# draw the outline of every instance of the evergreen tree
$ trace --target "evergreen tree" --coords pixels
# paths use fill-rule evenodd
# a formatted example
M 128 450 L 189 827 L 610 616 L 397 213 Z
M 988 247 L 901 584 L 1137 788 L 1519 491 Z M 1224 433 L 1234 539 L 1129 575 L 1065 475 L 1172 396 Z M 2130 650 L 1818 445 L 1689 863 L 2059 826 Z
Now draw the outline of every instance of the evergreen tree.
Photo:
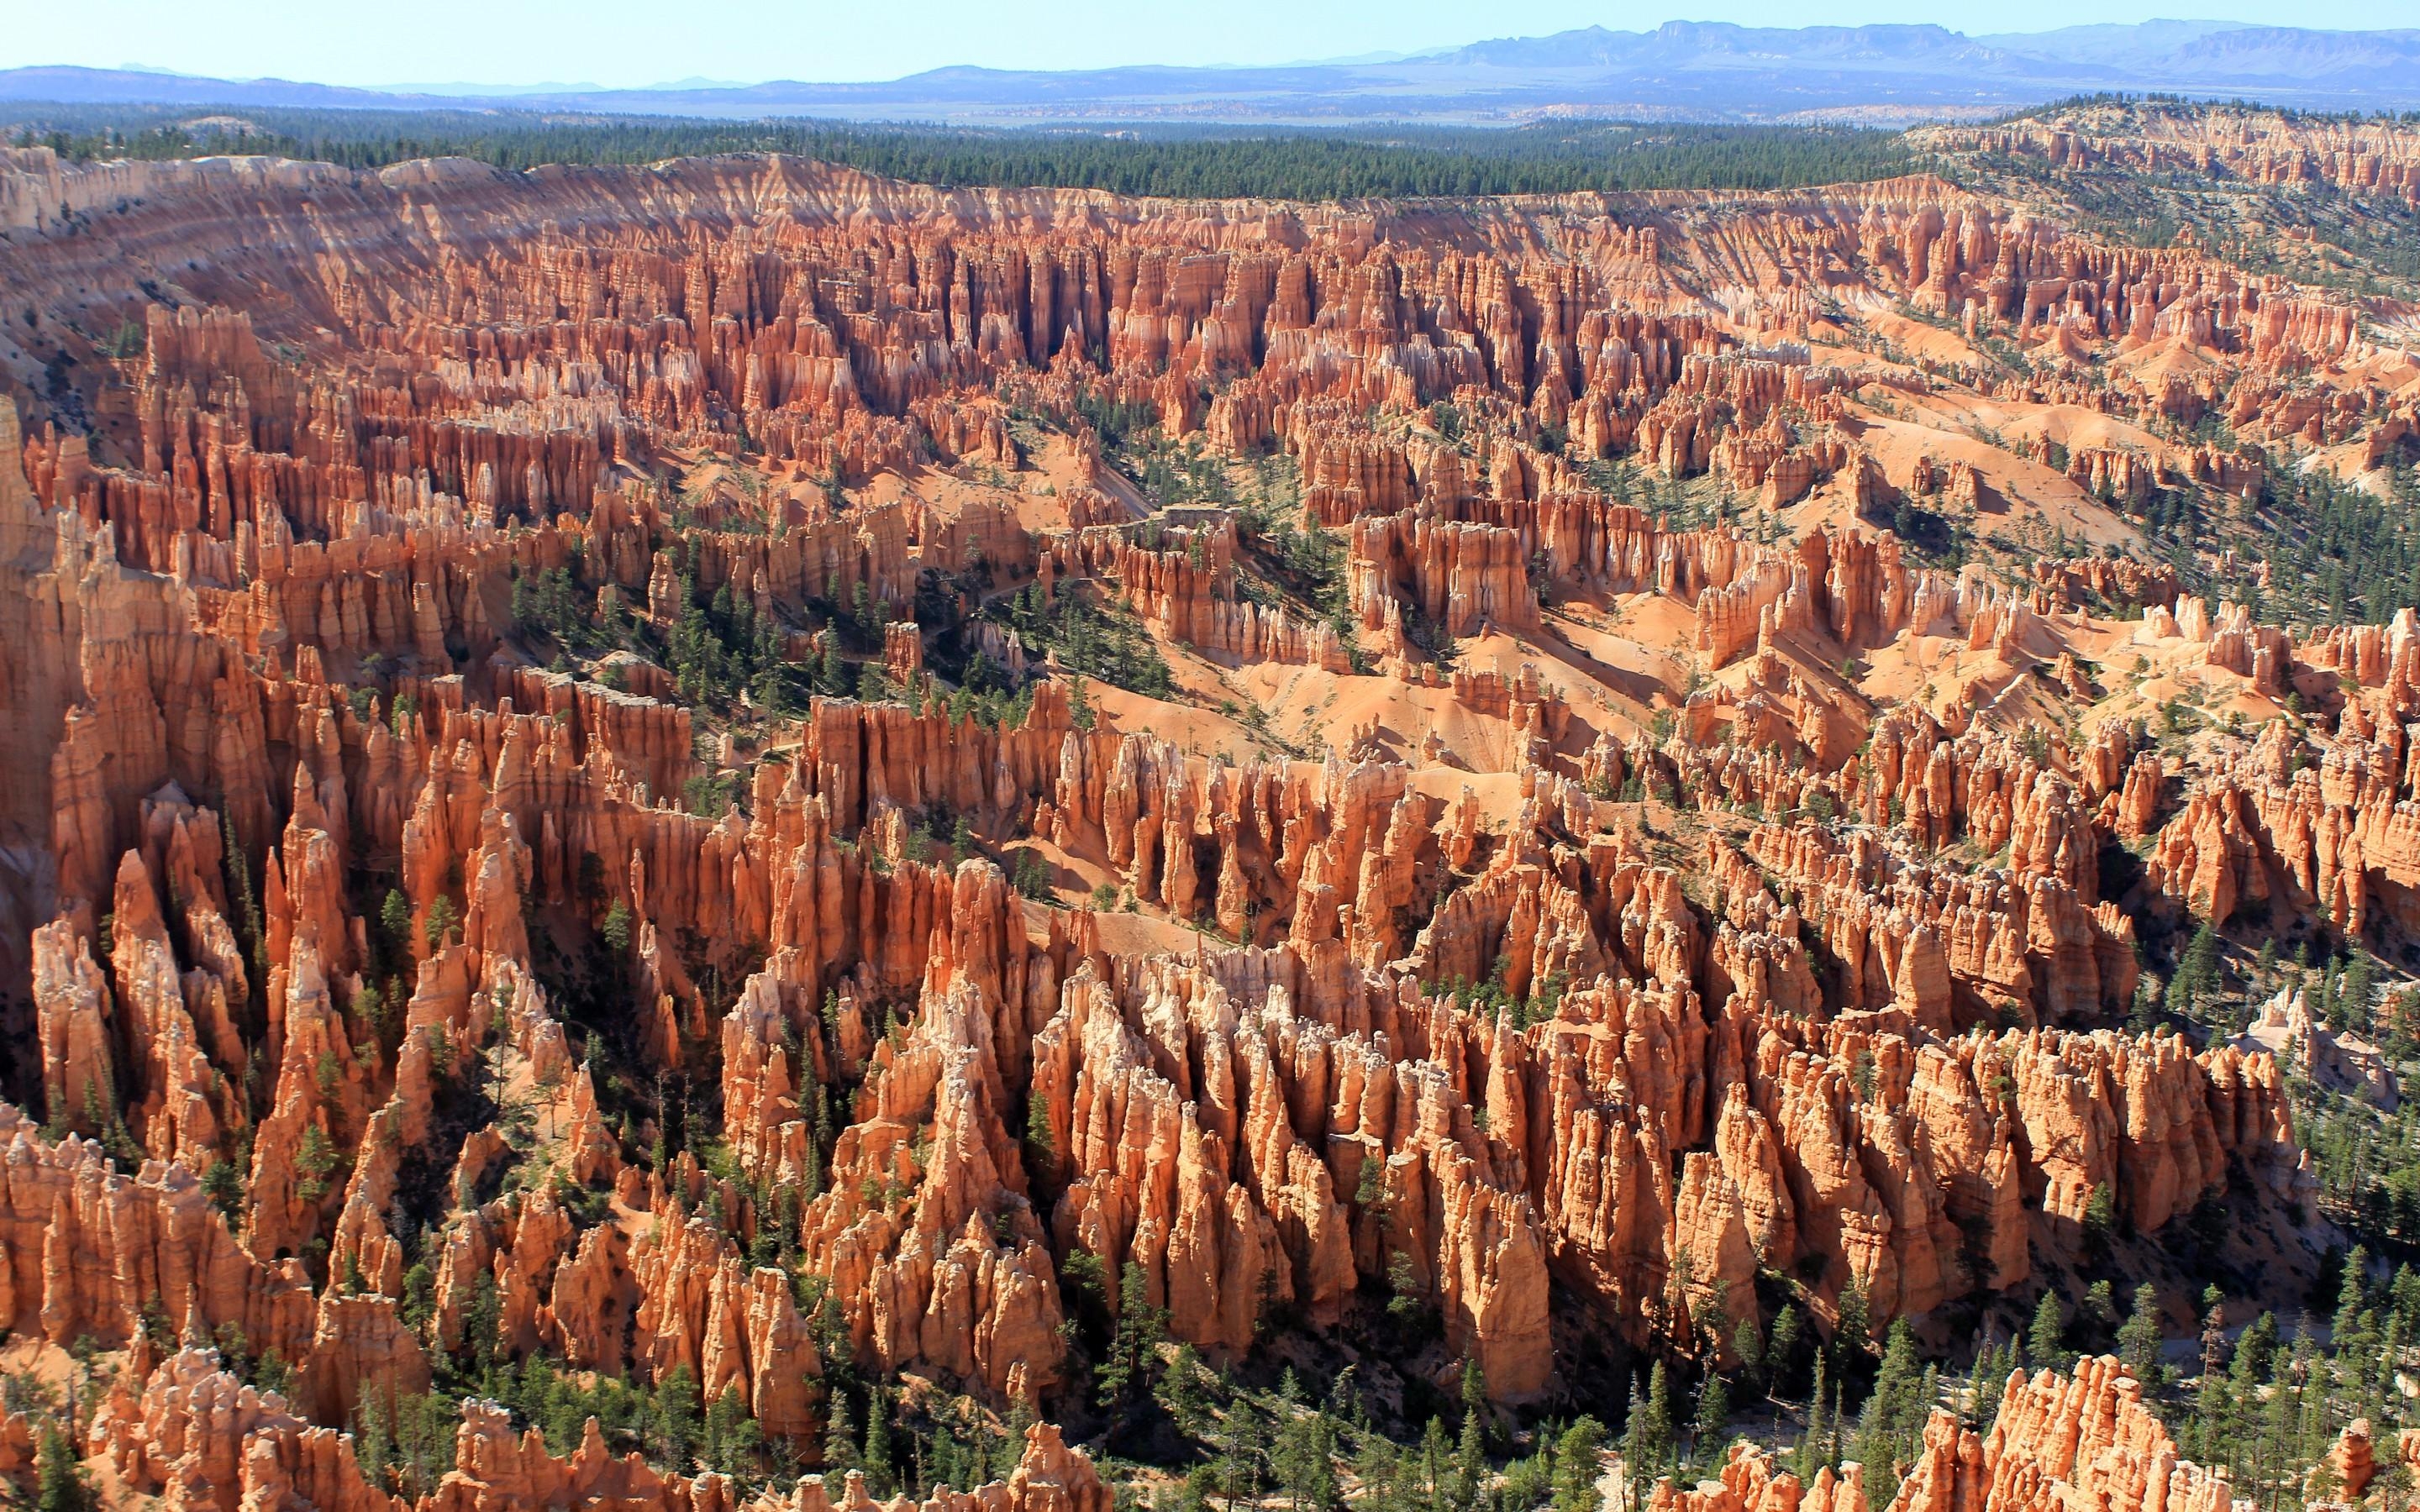
M 851 1414 L 848 1395 L 845 1390 L 835 1388 L 830 1394 L 828 1410 L 824 1459 L 829 1473 L 840 1475 L 858 1465 L 858 1437 Z
M 2337 1026 L 2358 1034 L 2367 1034 L 2375 1025 L 2376 968 L 2373 959 L 2365 951 L 2355 949 L 2339 978 L 2335 1010 Z
M 1362 1493 L 1352 1504 L 1356 1512 L 1382 1512 L 1413 1504 L 1410 1487 L 1404 1481 L 1409 1456 L 1402 1452 L 1384 1435 L 1365 1428 L 1357 1433 L 1357 1448 L 1354 1458 L 1355 1473 Z
M 385 895 L 380 906 L 380 925 L 394 949 L 404 951 L 409 950 L 411 933 L 411 904 L 409 899 L 400 889 L 390 887 Z
M 2345 1257 L 2338 1292 L 2338 1304 L 2332 1326 L 2332 1337 L 2339 1343 L 2358 1329 L 2360 1316 L 2366 1306 L 2366 1280 L 2369 1257 L 2366 1246 L 2358 1244 Z
M 1483 1372 L 1476 1359 L 1466 1359 L 1460 1381 L 1460 1400 L 1466 1425 L 1476 1418 L 1484 1433 L 1491 1411 L 1487 1396 Z
M 995 1448 L 996 1456 L 988 1478 L 1005 1482 L 1010 1478 L 1020 1460 L 1025 1447 L 1028 1432 L 1036 1419 L 1032 1405 L 1020 1396 L 1012 1403 L 1009 1415 Z
M 1904 1318 L 1893 1321 L 1887 1335 L 1881 1365 L 1858 1423 L 1854 1457 L 1867 1467 L 1867 1494 L 1872 1506 L 1887 1505 L 1896 1490 L 1898 1479 L 1913 1462 L 1937 1390 L 1932 1373 L 1920 1364 L 1913 1330 Z
M 1817 1472 L 1830 1461 L 1826 1415 L 1826 1401 L 1829 1391 L 1827 1356 L 1820 1350 L 1815 1359 L 1806 1429 L 1799 1445 L 1796 1469 L 1802 1482 L 1810 1482 Z
M 892 1494 L 896 1482 L 891 1442 L 891 1421 L 892 1403 L 888 1393 L 878 1385 L 869 1390 L 863 1445 L 859 1467 L 863 1473 L 870 1493 L 878 1499 L 887 1499 Z
M 1717 1463 L 1726 1443 L 1725 1433 L 1730 1418 L 1729 1390 L 1724 1376 L 1709 1369 L 1701 1385 L 1697 1413 L 1693 1427 L 1693 1456 L 1701 1464 Z
M 1659 1360 L 1652 1365 L 1646 1399 L 1632 1412 L 1623 1452 L 1624 1464 L 1630 1468 L 1634 1496 L 1642 1496 L 1656 1475 L 1668 1465 L 1673 1434 L 1671 1390 L 1666 1365 Z
M 379 1400 L 375 1393 L 365 1391 L 355 1411 L 355 1456 L 362 1472 L 373 1486 L 384 1489 L 386 1470 L 394 1458 L 392 1408 Z
M 2068 1368 L 2070 1362 L 2064 1344 L 2064 1326 L 2056 1296 L 2046 1288 L 2038 1303 L 2026 1337 L 2027 1354 L 2039 1366 L 2062 1371 Z
M 2129 1019 L 2128 1027 L 2136 1034 L 2149 1034 L 2157 1028 L 2161 1021 L 2162 995 L 2156 980 L 2147 973 L 2140 978 Z
M 495 1365 L 495 1350 L 501 1328 L 502 1304 L 500 1292 L 492 1273 L 482 1272 L 473 1285 L 471 1297 L 464 1309 L 463 1340 L 470 1352 L 471 1366 L 474 1374 L 484 1378 Z
M 1430 1512 L 1446 1512 L 1448 1481 L 1451 1469 L 1451 1451 L 1448 1446 L 1442 1418 L 1432 1413 L 1427 1422 L 1419 1454 L 1419 1497 L 1417 1503 Z
M 96 1500 L 67 1432 L 55 1420 L 46 1420 L 41 1427 L 38 1445 L 35 1498 L 33 1504 L 36 1512 L 92 1512 Z
M 2081 1225 L 2083 1244 L 2086 1257 L 2096 1262 L 2106 1261 L 2112 1245 L 2118 1220 L 2114 1189 L 2110 1183 L 2103 1182 L 2094 1187 L 2090 1193 Z
M 2118 1337 L 2119 1355 L 2131 1373 L 2149 1389 L 2156 1390 L 2164 1376 L 2160 1360 L 2162 1341 L 2157 1288 L 2147 1280 L 2139 1285 L 2133 1295 L 2132 1310 Z
M 1300 1505 L 1308 1512 L 1338 1512 L 1344 1503 L 1335 1472 L 1336 1443 L 1336 1421 L 1324 1407 L 1312 1411 L 1308 1425 L 1310 1443 L 1307 1453 L 1308 1484 L 1300 1489 Z
M 1148 1304 L 1148 1277 L 1139 1262 L 1128 1260 L 1121 1271 L 1118 1317 L 1109 1349 L 1097 1372 L 1097 1403 L 1122 1417 L 1130 1395 L 1149 1391 L 1157 1348 L 1165 1328 L 1165 1311 Z
M 1763 1378 L 1765 1348 L 1763 1337 L 1753 1316 L 1743 1319 L 1733 1332 L 1732 1350 L 1739 1362 L 1739 1368 L 1745 1381 L 1750 1384 L 1760 1383 Z
M 2198 927 L 2180 959 L 2179 965 L 2167 987 L 2165 1007 L 2170 1013 L 2181 1018 L 2196 1018 L 2195 1009 L 2212 998 L 2221 986 L 2220 970 L 2221 945 L 2215 932 L 2206 923 Z
M 1202 1396 L 1200 1379 L 1202 1365 L 1193 1344 L 1180 1345 L 1154 1392 L 1159 1405 L 1182 1435 L 1196 1440 L 1203 1435 L 1208 1420 L 1208 1406 Z
M 1804 1335 L 1804 1319 L 1796 1304 L 1792 1303 L 1785 1305 L 1775 1320 L 1765 1350 L 1765 1379 L 1769 1394 L 1789 1395 L 1798 1386 Z
M 1451 1479 L 1446 1506 L 1465 1512 L 1479 1505 L 1481 1488 L 1484 1485 L 1487 1470 L 1484 1427 L 1480 1412 L 1466 1410 L 1453 1459 Z
M 668 1373 L 657 1388 L 654 1427 L 655 1455 L 672 1467 L 687 1473 L 699 1438 L 698 1388 L 688 1365 L 680 1365 Z
M 1557 1512 L 1598 1512 L 1600 1502 L 1596 1487 L 1601 1472 L 1599 1458 L 1606 1440 L 1606 1428 L 1595 1418 L 1584 1415 L 1572 1424 L 1555 1443 L 1552 1503 Z
M 1871 1341 L 1871 1323 L 1867 1295 L 1863 1283 L 1854 1275 L 1840 1292 L 1833 1347 L 1843 1364 L 1865 1352 Z
M 2219 1423 L 2225 1412 L 2224 1395 L 2227 1384 L 2218 1368 L 2221 1351 L 2225 1349 L 2225 1313 L 2222 1295 L 2214 1285 L 2206 1288 L 2202 1301 L 2202 1327 L 2200 1335 L 2200 1377 L 2195 1400 L 2191 1447 L 2204 1461 L 2214 1460 Z
M 726 1385 L 722 1394 L 706 1410 L 702 1437 L 702 1453 L 708 1467 L 727 1473 L 744 1470 L 763 1444 L 762 1429 L 749 1412 L 737 1381 Z
M 1978 1356 L 1969 1393 L 1968 1412 L 1985 1428 L 1996 1416 L 2009 1380 L 2017 1365 L 2017 1346 L 2013 1339 L 1997 1346 L 1987 1337 Z

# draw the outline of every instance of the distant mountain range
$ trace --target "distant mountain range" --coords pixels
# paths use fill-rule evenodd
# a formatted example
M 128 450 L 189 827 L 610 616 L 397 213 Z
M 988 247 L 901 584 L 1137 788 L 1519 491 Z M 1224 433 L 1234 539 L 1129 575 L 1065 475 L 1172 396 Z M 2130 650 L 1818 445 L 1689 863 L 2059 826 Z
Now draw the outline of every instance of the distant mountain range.
M 1772 28 L 1674 21 L 1647 33 L 1589 28 L 1420 54 L 1268 67 L 1140 66 L 1078 71 L 1025 71 L 954 66 L 883 83 L 830 84 L 775 81 L 741 86 L 700 80 L 639 90 L 576 85 L 345 87 L 274 79 L 234 81 L 135 69 L 35 67 L 0 70 L 0 101 L 327 108 L 492 108 L 754 118 L 783 116 L 980 124 L 1486 122 L 1564 115 L 1717 120 L 1838 118 L 1883 123 L 1992 112 L 2093 91 L 2164 92 L 2325 109 L 2420 108 L 2420 29 L 2335 31 L 2186 21 L 2076 26 L 2044 33 L 1969 36 L 1934 25 Z

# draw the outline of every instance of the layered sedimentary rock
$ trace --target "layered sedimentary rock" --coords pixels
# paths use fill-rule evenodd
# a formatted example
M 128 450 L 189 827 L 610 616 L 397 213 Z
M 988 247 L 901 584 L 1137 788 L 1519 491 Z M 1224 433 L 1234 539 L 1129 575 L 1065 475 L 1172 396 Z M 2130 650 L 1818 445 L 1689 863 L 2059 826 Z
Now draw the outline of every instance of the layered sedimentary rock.
M 607 1450 L 593 1418 L 579 1447 L 567 1457 L 552 1454 L 535 1429 L 518 1434 L 505 1412 L 491 1403 L 467 1402 L 442 1482 L 416 1502 L 396 1497 L 365 1477 L 346 1437 L 296 1418 L 278 1396 L 238 1383 L 210 1350 L 187 1347 L 132 1382 L 122 1379 L 94 1415 L 91 1432 L 96 1457 L 106 1457 L 119 1484 L 134 1494 L 161 1495 L 188 1507 L 314 1506 L 357 1512 L 481 1512 L 516 1506 L 663 1507 L 706 1512 L 742 1505 L 729 1479 L 710 1472 L 693 1476 L 656 1470 L 635 1454 L 617 1457 Z M 961 1493 L 943 1489 L 919 1512 L 1107 1512 L 1110 1493 L 1084 1455 L 1065 1445 L 1052 1425 L 1035 1424 L 1010 1475 Z M 836 1506 L 873 1505 L 854 1472 L 838 1498 L 814 1477 L 802 1478 L 790 1495 L 767 1493 L 743 1504 L 756 1512 L 829 1512 Z
M 1714 213 L 1654 196 L 1351 208 L 915 189 L 779 157 L 517 176 L 424 163 L 373 175 L 255 161 L 75 167 L 17 148 L 0 157 L 0 278 L 39 317 L 0 323 L 0 350 L 62 385 L 0 405 L 0 751 L 28 780 L 0 785 L 0 968 L 30 1009 L 0 1128 L 0 1325 L 62 1348 L 86 1335 L 131 1365 L 87 1438 L 127 1485 L 189 1504 L 393 1511 L 342 1435 L 478 1358 L 690 1388 L 812 1464 L 839 1398 L 892 1377 L 1032 1427 L 1016 1473 L 926 1512 L 1106 1512 L 1109 1491 L 1056 1430 L 1131 1304 L 1218 1365 L 1265 1349 L 1271 1330 L 1433 1319 L 1435 1343 L 1388 1364 L 1560 1409 L 1606 1349 L 1716 1362 L 1780 1285 L 1827 1330 L 1852 1290 L 1884 1321 L 2070 1268 L 2103 1199 L 2143 1241 L 2216 1195 L 2290 1213 L 2310 1189 L 2278 1065 L 2257 1048 L 2121 1029 L 2164 937 L 2259 911 L 2385 942 L 2419 928 L 2420 622 L 2289 627 L 2125 554 L 1945 568 L 1886 521 L 2054 504 L 2115 544 L 2133 504 L 2244 486 L 2243 455 L 2136 441 L 1909 459 L 1890 429 L 1943 393 L 2149 427 L 2227 409 L 2245 435 L 2401 455 L 2342 307 L 2187 247 L 2119 248 L 1926 178 L 1742 200 Z M 2016 1381 L 1988 1442 L 1937 1421 L 1903 1504 L 2216 1501 L 2104 1366 Z M 733 1484 L 589 1431 L 578 1449 L 473 1400 L 427 1512 L 594 1503 L 724 1510 Z M 1897 306 L 2040 354 L 2036 377 L 1863 361 L 1816 330 Z M 1856 1512 L 1854 1474 L 1798 1486 L 1751 1454 L 1687 1500 Z M 2242 393 L 2180 393 L 2095 357 L 2191 350 Z M 2239 717 L 2155 731 L 2155 678 Z M 294 1367 L 286 1394 L 242 1387 L 210 1346 Z M 872 1504 L 846 1479 L 753 1503 L 808 1512 Z M 207 208 L 240 192 L 258 225 L 239 242 Z M 1683 486 L 1741 494 L 1748 514 L 1697 513 Z
M 1995 1512 L 2086 1504 L 2118 1507 L 2169 1506 L 2220 1512 L 2237 1504 L 2225 1476 L 2181 1458 L 2164 1424 L 2141 1400 L 2142 1389 L 2111 1357 L 2081 1360 L 2072 1374 L 2014 1372 L 1985 1433 L 1946 1411 L 1933 1410 L 1916 1457 L 1889 1504 L 1894 1512 L 1945 1512 L 1952 1507 Z M 1648 1504 L 1660 1512 L 1782 1512 L 1800 1507 L 1834 1508 L 1864 1505 L 1863 1466 L 1845 1464 L 1839 1476 L 1826 1467 L 1809 1486 L 1751 1443 L 1734 1443 L 1717 1477 L 1685 1489 L 1659 1480 Z
M 2111 1357 L 2083 1359 L 2070 1377 L 2046 1370 L 2011 1375 L 1988 1435 L 1979 1435 L 1937 1410 L 1926 1428 L 1922 1451 L 1893 1503 L 1896 1512 L 1969 1505 L 1988 1509 L 2064 1505 L 2080 1499 L 2113 1506 L 2160 1505 L 2219 1512 L 2233 1505 L 2230 1485 L 2223 1476 L 2181 1458 L 2164 1424 L 2141 1400 L 2142 1389 Z

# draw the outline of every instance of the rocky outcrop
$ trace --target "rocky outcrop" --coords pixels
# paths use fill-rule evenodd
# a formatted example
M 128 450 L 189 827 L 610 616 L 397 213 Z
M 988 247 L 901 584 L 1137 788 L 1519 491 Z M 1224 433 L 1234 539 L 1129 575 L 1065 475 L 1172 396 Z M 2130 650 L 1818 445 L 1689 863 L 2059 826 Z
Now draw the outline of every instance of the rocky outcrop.
M 2071 1257 L 2102 1195 L 2144 1236 L 2218 1193 L 2291 1211 L 2311 1180 L 2267 1050 L 2117 1030 L 2138 993 L 2137 918 L 2323 920 L 2349 939 L 2420 928 L 2420 622 L 2288 628 L 2124 555 L 1945 570 L 1878 523 L 2023 511 L 2118 541 L 2132 508 L 2182 490 L 2215 520 L 2268 455 L 2163 441 L 2214 419 L 2285 454 L 2390 457 L 2404 441 L 2347 308 L 2193 247 L 2120 248 L 1927 178 L 1749 197 L 1311 205 L 918 189 L 780 156 L 510 175 L 430 163 L 365 174 L 253 159 L 75 164 L 0 150 L 0 280 L 37 319 L 0 330 L 0 366 L 51 373 L 30 426 L 0 406 L 0 756 L 34 780 L 0 786 L 0 998 L 29 1003 L 18 1111 L 0 1111 L 0 1325 L 59 1346 L 87 1335 L 135 1362 L 93 1431 L 124 1484 L 178 1505 L 397 1512 L 342 1433 L 466 1356 L 693 1387 L 811 1460 L 837 1389 L 901 1371 L 1009 1417 L 1065 1407 L 1081 1335 L 1139 1301 L 1216 1366 L 1394 1303 L 1437 1325 L 1404 1369 L 1474 1362 L 1507 1401 L 1558 1401 L 1601 1348 L 1714 1365 L 1783 1286 L 1828 1329 L 1853 1287 L 1877 1320 L 1930 1313 Z M 1938 1423 L 1903 1500 L 2206 1502 L 2121 1382 L 2020 1379 L 1989 1442 Z M 727 1512 L 726 1479 L 529 1430 L 474 1401 L 424 1512 L 597 1503 Z M 1102 1480 L 1041 1421 L 1007 1481 L 933 1496 L 923 1512 L 1108 1512 Z M 1711 1486 L 1654 1490 L 1658 1509 L 1859 1512 L 1855 1473 L 1797 1482 L 1745 1452 Z M 2207 729 L 2134 727 L 2153 678 L 2206 688 Z M 2023 420 L 1911 449 L 1946 395 Z M 291 1365 L 289 1394 L 247 1393 L 201 1343 Z M 1875 311 L 1912 308 L 1910 362 L 1858 359 Z M 867 1512 L 862 1479 L 754 1504 Z
M 1894 1512 L 1926 1512 L 1968 1505 L 1991 1512 L 2067 1504 L 2079 1498 L 2108 1506 L 2139 1507 L 2164 1505 L 2199 1512 L 2224 1512 L 2233 1504 L 2230 1487 L 2221 1475 L 2181 1459 L 2163 1423 L 2141 1400 L 2141 1388 L 2111 1357 L 2082 1360 L 2072 1375 L 2012 1373 L 1988 1435 L 1978 1434 L 1947 1412 L 1935 1411 L 1925 1431 L 1921 1452 L 1892 1504 Z
M 264 1261 L 241 1245 L 194 1174 L 178 1164 L 150 1161 L 133 1177 L 116 1171 L 98 1146 L 73 1135 L 54 1146 L 13 1108 L 0 1103 L 5 1209 L 0 1209 L 0 1312 L 11 1328 L 64 1345 L 86 1335 L 111 1347 L 138 1335 L 147 1308 L 156 1307 L 176 1327 L 198 1326 L 205 1335 L 233 1323 L 257 1350 L 276 1349 L 288 1361 L 303 1360 L 316 1329 L 314 1298 L 308 1277 L 295 1260 Z

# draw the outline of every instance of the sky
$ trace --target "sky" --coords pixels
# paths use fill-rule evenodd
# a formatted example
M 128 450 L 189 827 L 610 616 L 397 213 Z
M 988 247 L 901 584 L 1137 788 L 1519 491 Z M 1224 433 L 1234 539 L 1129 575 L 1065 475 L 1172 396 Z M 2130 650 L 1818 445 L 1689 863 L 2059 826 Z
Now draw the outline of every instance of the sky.
M 683 79 L 845 81 L 885 79 L 953 63 L 1057 70 L 1143 63 L 1276 63 L 1453 45 L 1500 36 L 1532 36 L 1592 24 L 1640 31 L 1670 18 L 1759 25 L 1933 22 L 1980 33 L 2175 16 L 2345 29 L 2420 26 L 2420 0 L 2033 0 L 2020 7 L 1953 5 L 1934 0 L 1681 0 L 1673 11 L 1568 0 L 427 0 L 334 8 L 319 0 L 15 0 L 0 35 L 0 68 L 55 63 L 112 69 L 131 64 L 224 78 L 274 77 L 350 85 L 581 83 L 629 88 Z

